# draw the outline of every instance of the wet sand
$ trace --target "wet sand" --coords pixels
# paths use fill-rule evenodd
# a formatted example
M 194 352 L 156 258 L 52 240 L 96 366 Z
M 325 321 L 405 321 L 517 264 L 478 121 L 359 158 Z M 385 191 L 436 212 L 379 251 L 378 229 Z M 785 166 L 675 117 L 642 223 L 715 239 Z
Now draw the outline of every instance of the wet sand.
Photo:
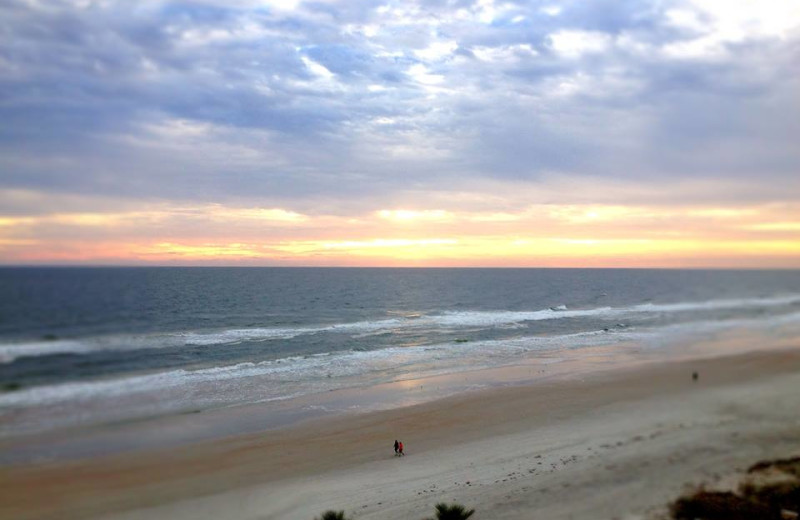
M 131 520 L 149 518 L 311 519 L 326 509 L 344 509 L 352 518 L 401 519 L 430 517 L 435 502 L 456 500 L 478 510 L 474 518 L 636 518 L 653 514 L 688 483 L 725 478 L 728 473 L 763 458 L 784 456 L 800 448 L 800 349 L 795 347 L 702 360 L 658 362 L 546 379 L 527 385 L 485 390 L 399 409 L 303 421 L 287 428 L 179 447 L 67 462 L 0 468 L 0 518 L 34 519 L 110 518 Z M 397 437 L 405 443 L 407 457 L 393 457 L 392 443 Z M 700 380 L 692 382 L 691 372 L 698 371 Z

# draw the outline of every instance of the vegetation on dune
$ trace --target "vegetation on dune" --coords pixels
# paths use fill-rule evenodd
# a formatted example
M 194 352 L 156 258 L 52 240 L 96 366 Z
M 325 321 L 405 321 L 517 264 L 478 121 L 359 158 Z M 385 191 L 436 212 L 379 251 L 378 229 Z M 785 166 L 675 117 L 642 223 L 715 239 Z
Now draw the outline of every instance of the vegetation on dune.
M 679 498 L 670 505 L 671 518 L 675 520 L 800 520 L 800 457 L 759 462 L 748 469 L 747 473 L 736 491 L 712 491 L 702 487 L 687 495 Z M 475 513 L 475 509 L 466 509 L 463 505 L 439 503 L 435 507 L 435 518 L 426 520 L 466 520 Z M 348 520 L 344 511 L 328 510 L 318 520 Z
M 744 520 L 767 519 L 768 510 L 763 506 L 749 501 L 738 495 L 731 492 L 717 492 L 701 489 L 687 497 L 682 497 L 673 504 L 671 509 L 673 517 L 677 520 L 693 520 L 697 519 L 710 520 Z
M 791 458 L 768 461 L 763 461 L 755 464 L 748 469 L 748 474 L 755 474 L 773 469 L 794 477 L 800 480 L 800 457 L 795 457 Z
M 726 491 L 711 491 L 701 488 L 689 495 L 680 498 L 671 505 L 672 518 L 676 520 L 796 520 L 800 511 L 800 457 L 795 458 L 760 462 L 750 468 L 744 481 L 736 492 Z
M 440 503 L 435 506 L 436 510 L 436 516 L 435 520 L 465 520 L 469 518 L 475 513 L 474 509 L 467 510 L 464 506 L 455 503 L 450 505 L 444 503 Z M 344 511 L 340 511 L 328 510 L 322 514 L 322 516 L 314 520 L 348 520 Z
M 474 509 L 467 510 L 465 507 L 459 504 L 455 504 L 449 505 L 444 503 L 440 503 L 435 506 L 436 512 L 436 520 L 465 520 L 471 517 L 475 513 Z
M 322 516 L 314 520 L 349 520 L 346 516 L 344 511 L 340 511 L 328 510 L 322 514 Z

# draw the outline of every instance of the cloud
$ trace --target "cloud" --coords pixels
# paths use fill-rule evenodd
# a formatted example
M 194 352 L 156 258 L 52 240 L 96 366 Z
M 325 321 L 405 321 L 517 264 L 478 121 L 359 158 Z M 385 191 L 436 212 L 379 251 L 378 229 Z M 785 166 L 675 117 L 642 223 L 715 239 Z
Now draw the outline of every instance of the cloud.
M 105 212 L 111 199 L 135 212 L 137 206 L 268 208 L 304 216 L 358 217 L 390 208 L 446 208 L 448 199 L 479 206 L 487 221 L 502 222 L 528 203 L 594 203 L 628 206 L 694 201 L 717 206 L 795 201 L 798 197 L 800 114 L 800 15 L 796 3 L 776 0 L 729 2 L 706 0 L 558 2 L 440 1 L 234 1 L 10 0 L 0 4 L 0 191 L 40 195 L 2 200 L 2 214 L 44 213 L 43 199 L 89 214 Z
M 612 43 L 612 38 L 606 33 L 598 32 L 567 30 L 561 30 L 550 35 L 551 45 L 554 50 L 558 53 L 570 57 L 579 57 L 585 54 L 598 53 L 606 51 Z

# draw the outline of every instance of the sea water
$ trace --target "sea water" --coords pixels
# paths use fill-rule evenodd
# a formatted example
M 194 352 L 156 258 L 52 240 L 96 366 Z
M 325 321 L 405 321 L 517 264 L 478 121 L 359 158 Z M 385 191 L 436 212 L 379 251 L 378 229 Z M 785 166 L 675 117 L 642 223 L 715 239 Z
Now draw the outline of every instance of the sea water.
M 601 352 L 632 357 L 668 353 L 678 345 L 697 343 L 730 331 L 750 330 L 773 336 L 796 336 L 800 330 L 800 271 L 728 271 L 690 270 L 266 268 L 0 268 L 0 439 L 70 428 L 303 398 L 306 404 L 329 392 L 533 362 L 564 363 Z

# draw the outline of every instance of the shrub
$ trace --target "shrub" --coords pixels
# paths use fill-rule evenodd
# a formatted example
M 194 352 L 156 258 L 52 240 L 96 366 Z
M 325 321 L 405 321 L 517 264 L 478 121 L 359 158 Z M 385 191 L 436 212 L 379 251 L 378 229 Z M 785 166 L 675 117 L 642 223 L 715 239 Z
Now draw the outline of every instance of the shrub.
M 435 506 L 436 510 L 436 520 L 465 520 L 469 518 L 474 514 L 475 510 L 473 509 L 468 510 L 463 506 L 459 504 L 455 504 L 449 505 L 444 503 L 440 503 Z
M 760 504 L 751 501 L 730 492 L 716 492 L 706 491 L 701 489 L 690 496 L 681 498 L 674 503 L 671 508 L 672 516 L 677 520 L 692 520 L 696 519 L 713 520 L 748 520 L 769 518 L 769 509 Z

